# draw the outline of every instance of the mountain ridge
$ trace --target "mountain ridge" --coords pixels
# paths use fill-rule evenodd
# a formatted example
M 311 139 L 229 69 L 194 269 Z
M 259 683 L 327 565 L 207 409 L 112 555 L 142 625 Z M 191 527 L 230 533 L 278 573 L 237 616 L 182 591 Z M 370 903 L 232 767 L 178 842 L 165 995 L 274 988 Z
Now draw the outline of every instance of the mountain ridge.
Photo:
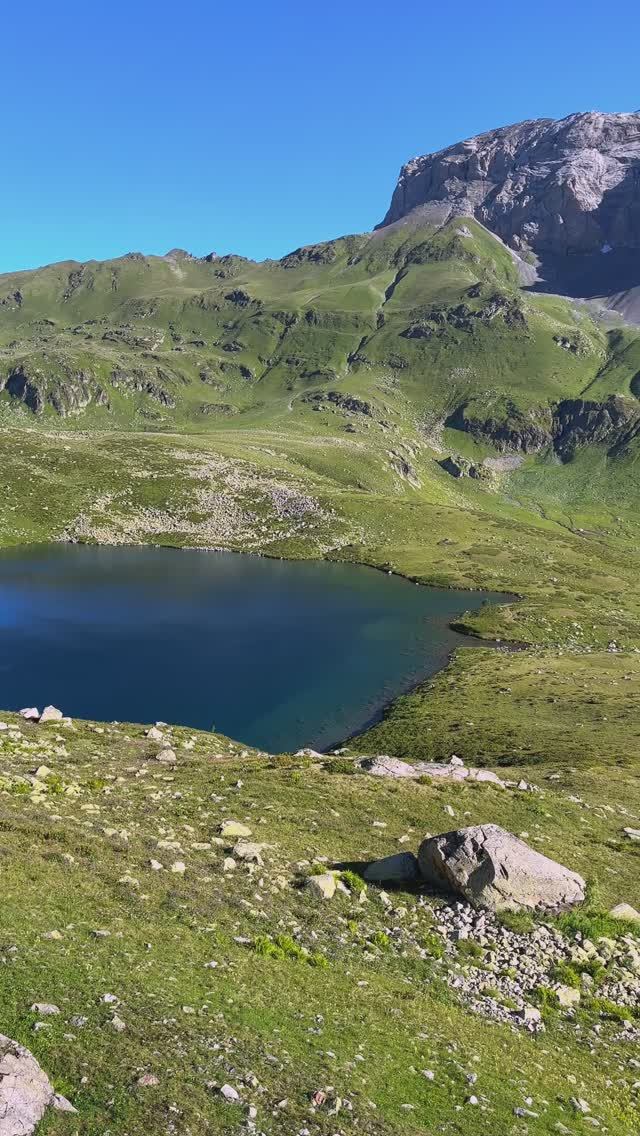
M 389 209 L 378 229 L 419 214 L 422 220 L 441 224 L 455 216 L 473 216 L 523 258 L 535 266 L 540 288 L 580 297 L 605 297 L 635 323 L 640 319 L 640 300 L 636 292 L 631 298 L 627 293 L 640 287 L 640 270 L 637 253 L 640 248 L 640 112 L 608 114 L 596 111 L 575 113 L 563 119 L 533 119 L 487 131 L 430 154 L 413 158 L 402 167 Z

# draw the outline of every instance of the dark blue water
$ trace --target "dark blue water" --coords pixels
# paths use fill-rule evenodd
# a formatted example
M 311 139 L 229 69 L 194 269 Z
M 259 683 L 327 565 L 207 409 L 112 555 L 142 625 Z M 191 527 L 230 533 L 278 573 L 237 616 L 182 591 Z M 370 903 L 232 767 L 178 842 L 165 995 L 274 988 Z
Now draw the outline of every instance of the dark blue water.
M 424 588 L 364 567 L 322 562 L 288 562 L 224 553 L 137 548 L 54 546 L 6 552 L 0 555 L 0 705 L 4 710 L 53 703 L 72 716 L 109 720 L 152 722 L 158 719 L 218 731 L 277 753 L 306 745 L 324 749 L 365 726 L 392 699 L 443 666 L 452 647 L 465 641 L 447 626 L 459 613 L 506 597 Z

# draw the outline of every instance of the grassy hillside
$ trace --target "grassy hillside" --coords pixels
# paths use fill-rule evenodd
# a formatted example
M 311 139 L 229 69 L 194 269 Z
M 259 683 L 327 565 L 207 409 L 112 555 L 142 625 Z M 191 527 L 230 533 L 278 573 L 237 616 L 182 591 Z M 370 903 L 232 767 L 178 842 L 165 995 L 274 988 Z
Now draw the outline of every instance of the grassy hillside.
M 581 979 L 580 933 L 595 940 L 604 933 L 625 958 L 631 928 L 598 913 L 613 903 L 638 900 L 636 848 L 621 831 L 640 811 L 637 782 L 623 764 L 602 781 L 562 765 L 501 767 L 502 776 L 531 777 L 537 791 L 476 785 L 392 782 L 356 773 L 345 758 L 316 761 L 259 755 L 217 735 L 165 727 L 154 743 L 138 725 L 28 725 L 10 715 L 0 736 L 4 965 L 0 970 L 1 1029 L 30 1048 L 78 1114 L 48 1113 L 39 1131 L 49 1134 L 260 1132 L 393 1136 L 434 1133 L 467 1136 L 583 1130 L 571 1099 L 585 1099 L 603 1131 L 628 1136 L 636 1130 L 638 1011 L 614 991 L 620 963 L 592 966 L 594 981 Z M 518 959 L 534 957 L 543 925 L 524 918 L 488 923 L 483 946 L 457 940 L 440 899 L 409 890 L 385 892 L 346 870 L 334 899 L 323 903 L 304 886 L 308 875 L 334 865 L 358 865 L 401 849 L 415 849 L 425 833 L 489 819 L 526 835 L 533 846 L 562 859 L 589 879 L 591 896 L 585 913 L 555 923 L 565 963 L 545 962 L 547 989 L 521 971 Z M 240 821 L 262 846 L 260 865 L 243 861 L 236 837 L 219 834 L 226 820 Z M 551 987 L 559 979 L 583 986 L 578 1010 L 559 1008 Z M 542 1007 L 544 1032 L 531 1035 L 517 1020 L 521 1004 Z M 156 756 L 169 743 L 177 756 L 167 763 Z M 53 1004 L 60 1013 L 32 1011 L 35 1003 Z M 225 1084 L 238 1093 L 237 1104 L 223 1099 Z
M 512 254 L 475 222 L 457 221 L 440 230 L 402 226 L 295 251 L 280 262 L 131 256 L 105 263 L 63 264 L 0 278 L 0 544 L 67 540 L 226 548 L 290 557 L 335 557 L 368 563 L 429 584 L 512 592 L 514 601 L 463 618 L 461 625 L 480 636 L 528 645 L 519 651 L 463 650 L 435 680 L 398 702 L 340 758 L 315 760 L 257 755 L 222 737 L 174 728 L 164 732 L 178 759 L 165 765 L 139 726 L 29 727 L 9 714 L 0 737 L 0 800 L 5 936 L 0 986 L 0 1030 L 28 1045 L 79 1113 L 47 1115 L 42 1133 L 214 1133 L 419 1134 L 540 1136 L 590 1127 L 570 1100 L 585 1099 L 602 1131 L 629 1136 L 636 1128 L 638 1023 L 628 996 L 637 956 L 627 927 L 601 914 L 616 902 L 639 904 L 637 845 L 623 831 L 639 825 L 637 699 L 640 651 L 639 410 L 640 341 L 635 331 L 599 322 L 585 306 L 521 290 Z M 334 900 L 321 905 L 305 887 L 305 877 L 327 864 L 362 864 L 457 824 L 499 822 L 583 874 L 591 887 L 586 913 L 557 927 L 560 958 L 520 977 L 520 960 L 535 957 L 547 931 L 526 921 L 490 926 L 483 945 L 457 943 L 454 913 L 429 896 L 405 890 L 388 896 L 346 871 Z M 355 773 L 354 753 L 446 760 L 453 754 L 500 771 L 513 786 L 389 782 Z M 218 825 L 240 819 L 266 847 L 257 866 L 235 858 Z M 580 942 L 613 937 L 617 962 L 586 965 Z M 523 1002 L 541 1007 L 546 1032 L 531 1035 L 514 1015 Z M 562 1010 L 553 989 L 560 979 L 582 990 L 578 1010 Z M 61 1012 L 41 1020 L 29 1009 L 36 1002 L 54 1002 Z M 225 1083 L 239 1093 L 236 1105 L 220 1095 Z M 615 986 L 624 959 L 626 995 Z

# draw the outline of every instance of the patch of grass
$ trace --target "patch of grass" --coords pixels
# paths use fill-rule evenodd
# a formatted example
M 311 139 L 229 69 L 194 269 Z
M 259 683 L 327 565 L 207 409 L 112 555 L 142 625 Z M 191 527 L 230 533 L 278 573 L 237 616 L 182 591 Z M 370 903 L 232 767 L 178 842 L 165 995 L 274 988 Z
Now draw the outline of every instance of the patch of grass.
M 576 936 L 578 934 L 584 938 L 596 942 L 601 937 L 617 939 L 625 935 L 637 933 L 637 924 L 632 922 L 615 918 L 607 913 L 599 910 L 574 910 L 563 914 L 557 918 L 557 924 L 565 934 Z

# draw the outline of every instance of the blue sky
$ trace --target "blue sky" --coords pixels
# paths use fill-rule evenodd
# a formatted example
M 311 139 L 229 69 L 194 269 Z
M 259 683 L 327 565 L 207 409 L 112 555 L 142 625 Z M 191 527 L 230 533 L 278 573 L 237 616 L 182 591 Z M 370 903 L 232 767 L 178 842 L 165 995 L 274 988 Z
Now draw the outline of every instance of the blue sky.
M 531 3 L 410 0 L 395 4 L 376 0 L 320 0 L 314 4 L 287 0 L 182 0 L 182 4 L 145 0 L 27 0 L 5 7 L 2 20 L 3 49 L 2 178 L 0 185 L 0 271 L 29 267 L 55 260 L 102 258 L 134 250 L 161 253 L 176 245 L 198 254 L 233 251 L 257 258 L 281 255 L 297 245 L 372 227 L 384 214 L 401 164 L 409 158 L 505 123 L 541 116 L 560 117 L 579 109 L 632 110 L 640 108 L 637 55 L 640 15 L 634 2 L 614 0 L 606 6 L 586 0 L 537 0 Z

